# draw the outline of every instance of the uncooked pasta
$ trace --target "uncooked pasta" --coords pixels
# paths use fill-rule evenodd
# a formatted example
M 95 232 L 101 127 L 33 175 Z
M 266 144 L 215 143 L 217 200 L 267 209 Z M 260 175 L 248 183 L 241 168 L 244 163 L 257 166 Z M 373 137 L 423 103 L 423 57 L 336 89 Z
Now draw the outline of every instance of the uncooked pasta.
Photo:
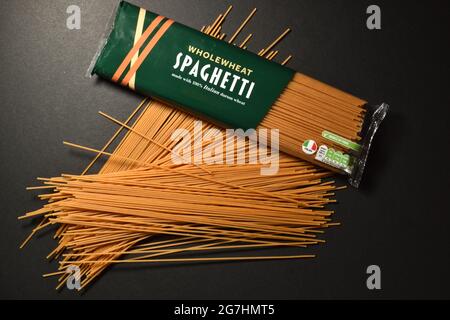
M 59 244 L 46 258 L 59 260 L 58 270 L 43 277 L 58 276 L 58 288 L 62 288 L 70 274 L 67 269 L 71 266 L 79 266 L 82 289 L 92 283 L 108 266 L 118 263 L 173 263 L 299 259 L 314 258 L 304 249 L 326 242 L 319 237 L 325 229 L 338 224 L 332 222 L 333 211 L 325 207 L 334 201 L 334 192 L 339 189 L 329 178 L 332 174 L 309 163 L 283 153 L 279 155 L 279 169 L 276 175 L 261 176 L 262 163 L 228 164 L 173 164 L 173 149 L 181 143 L 170 139 L 175 129 L 183 128 L 191 132 L 199 122 L 203 131 L 215 128 L 212 124 L 198 121 L 196 117 L 154 100 L 144 99 L 124 122 L 104 113 L 100 114 L 120 126 L 112 137 L 100 150 L 69 143 L 65 144 L 96 154 L 81 175 L 67 174 L 52 178 L 38 178 L 44 185 L 29 190 L 50 190 L 50 193 L 42 194 L 38 198 L 49 202 L 40 209 L 23 215 L 20 219 L 42 217 L 42 221 L 25 241 L 22 247 L 39 231 L 51 225 L 59 226 L 54 236 Z M 207 141 L 191 150 L 193 157 L 212 144 L 231 144 L 237 153 L 245 151 L 247 161 L 258 151 L 252 147 L 253 141 L 237 136 L 231 140 L 215 142 Z M 203 28 L 204 32 L 223 40 L 222 25 L 230 9 L 218 17 L 212 25 Z M 295 247 L 299 252 L 294 255 L 261 253 L 261 249 Z M 88 174 L 97 160 L 105 156 L 109 158 L 97 174 Z M 265 58 L 270 59 L 277 55 L 272 49 L 284 36 L 285 32 L 263 52 L 272 52 Z M 255 14 L 255 9 L 233 35 L 234 39 Z M 107 151 L 124 130 L 125 136 L 112 152 Z M 251 36 L 247 36 L 240 46 L 247 45 Z M 254 253 L 250 255 L 237 254 L 241 250 Z
M 211 26 L 203 27 L 206 35 L 162 16 L 122 1 L 118 9 L 116 19 L 105 45 L 94 61 L 92 73 L 141 93 L 164 101 L 223 127 L 247 130 L 256 129 L 279 130 L 279 149 L 284 152 L 336 172 L 347 175 L 351 184 L 358 188 L 362 176 L 372 140 L 388 109 L 385 103 L 372 108 L 366 101 L 283 66 L 291 59 L 286 58 L 281 65 L 271 61 L 280 53 L 273 48 L 291 31 L 286 30 L 266 48 L 260 50 L 257 55 L 245 50 L 253 34 L 248 35 L 240 44 L 235 40 L 254 14 L 254 10 L 226 43 L 221 25 L 230 11 L 225 12 Z M 146 23 L 136 25 L 136 20 L 143 19 Z M 135 81 L 130 86 L 131 78 Z

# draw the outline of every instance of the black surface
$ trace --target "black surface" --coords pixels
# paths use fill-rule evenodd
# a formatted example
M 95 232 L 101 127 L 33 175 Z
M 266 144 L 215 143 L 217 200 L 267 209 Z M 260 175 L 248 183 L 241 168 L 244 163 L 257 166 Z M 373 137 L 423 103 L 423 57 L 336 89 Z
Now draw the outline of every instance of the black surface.
M 309 261 L 284 261 L 168 266 L 113 267 L 82 296 L 66 290 L 61 293 L 54 291 L 55 282 L 40 276 L 56 268 L 43 259 L 55 244 L 48 233 L 38 237 L 22 252 L 17 247 L 31 230 L 32 224 L 17 222 L 17 216 L 42 205 L 24 187 L 33 184 L 35 176 L 54 176 L 64 172 L 79 173 L 90 159 L 89 155 L 68 150 L 60 143 L 64 139 L 92 146 L 102 146 L 116 128 L 95 114 L 101 109 L 123 120 L 141 99 L 108 83 L 84 77 L 116 1 L 2 1 L 0 13 L 0 87 L 1 103 L 0 144 L 1 148 L 0 281 L 0 298 L 82 298 L 216 299 L 381 298 L 449 298 L 450 278 L 450 214 L 447 203 L 449 196 L 449 63 L 448 36 L 449 18 L 448 1 L 375 1 L 382 8 L 382 31 L 369 31 L 366 27 L 366 9 L 373 1 L 238 1 L 226 27 L 230 33 L 253 6 L 258 7 L 259 12 L 247 31 L 256 33 L 250 49 L 256 51 L 265 46 L 288 25 L 294 30 L 279 48 L 283 57 L 290 53 L 296 57 L 289 66 L 375 103 L 388 102 L 393 108 L 376 139 L 361 190 L 348 189 L 339 193 L 336 219 L 344 224 L 326 233 L 327 244 L 313 250 L 319 257 Z M 230 3 L 218 1 L 135 1 L 135 3 L 197 28 L 207 23 Z M 366 289 L 366 267 L 377 263 L 382 269 L 382 290 L 374 292 Z M 66 28 L 66 7 L 74 3 L 81 7 L 82 18 L 81 31 L 71 31 Z

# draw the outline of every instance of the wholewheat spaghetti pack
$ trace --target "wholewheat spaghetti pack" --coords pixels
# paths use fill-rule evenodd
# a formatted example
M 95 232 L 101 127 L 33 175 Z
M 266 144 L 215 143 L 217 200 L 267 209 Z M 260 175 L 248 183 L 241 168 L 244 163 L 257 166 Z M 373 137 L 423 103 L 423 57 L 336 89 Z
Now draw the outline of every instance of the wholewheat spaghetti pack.
M 233 45 L 210 36 L 165 17 L 122 1 L 119 5 L 109 34 L 94 60 L 91 73 L 142 94 L 158 99 L 227 128 L 248 130 L 253 129 L 279 129 L 279 150 L 336 172 L 347 175 L 351 184 L 359 187 L 373 137 L 388 111 L 388 105 L 384 103 L 376 106 L 369 105 L 365 100 L 358 98 L 291 69 Z

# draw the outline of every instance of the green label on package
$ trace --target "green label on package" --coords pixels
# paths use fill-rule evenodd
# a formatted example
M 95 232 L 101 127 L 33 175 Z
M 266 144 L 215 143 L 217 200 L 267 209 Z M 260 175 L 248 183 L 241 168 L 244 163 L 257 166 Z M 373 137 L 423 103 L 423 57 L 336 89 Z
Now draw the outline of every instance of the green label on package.
M 254 54 L 158 15 L 122 1 L 118 9 L 113 28 L 97 60 L 92 72 L 103 78 L 116 82 L 137 92 L 163 100 L 199 115 L 205 116 L 229 127 L 247 129 L 257 127 L 294 75 L 293 70 L 262 58 Z
M 361 150 L 361 146 L 359 144 L 328 131 L 323 131 L 322 134 L 323 137 L 328 140 L 334 142 L 339 145 L 347 148 L 354 151 L 358 152 Z

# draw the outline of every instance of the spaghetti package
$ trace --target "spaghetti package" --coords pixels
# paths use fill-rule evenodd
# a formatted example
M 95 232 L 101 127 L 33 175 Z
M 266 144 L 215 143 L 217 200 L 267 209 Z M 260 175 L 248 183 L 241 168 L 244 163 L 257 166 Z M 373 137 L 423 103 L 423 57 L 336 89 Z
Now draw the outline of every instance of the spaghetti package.
M 156 14 L 123 1 L 119 4 L 111 30 L 94 60 L 91 73 L 140 93 L 162 101 L 227 128 L 247 130 L 274 129 L 279 130 L 279 150 L 336 172 L 347 175 L 351 184 L 357 188 L 360 182 L 372 140 L 388 109 L 388 105 L 369 106 L 367 102 L 302 74 L 224 41 L 215 38 Z

